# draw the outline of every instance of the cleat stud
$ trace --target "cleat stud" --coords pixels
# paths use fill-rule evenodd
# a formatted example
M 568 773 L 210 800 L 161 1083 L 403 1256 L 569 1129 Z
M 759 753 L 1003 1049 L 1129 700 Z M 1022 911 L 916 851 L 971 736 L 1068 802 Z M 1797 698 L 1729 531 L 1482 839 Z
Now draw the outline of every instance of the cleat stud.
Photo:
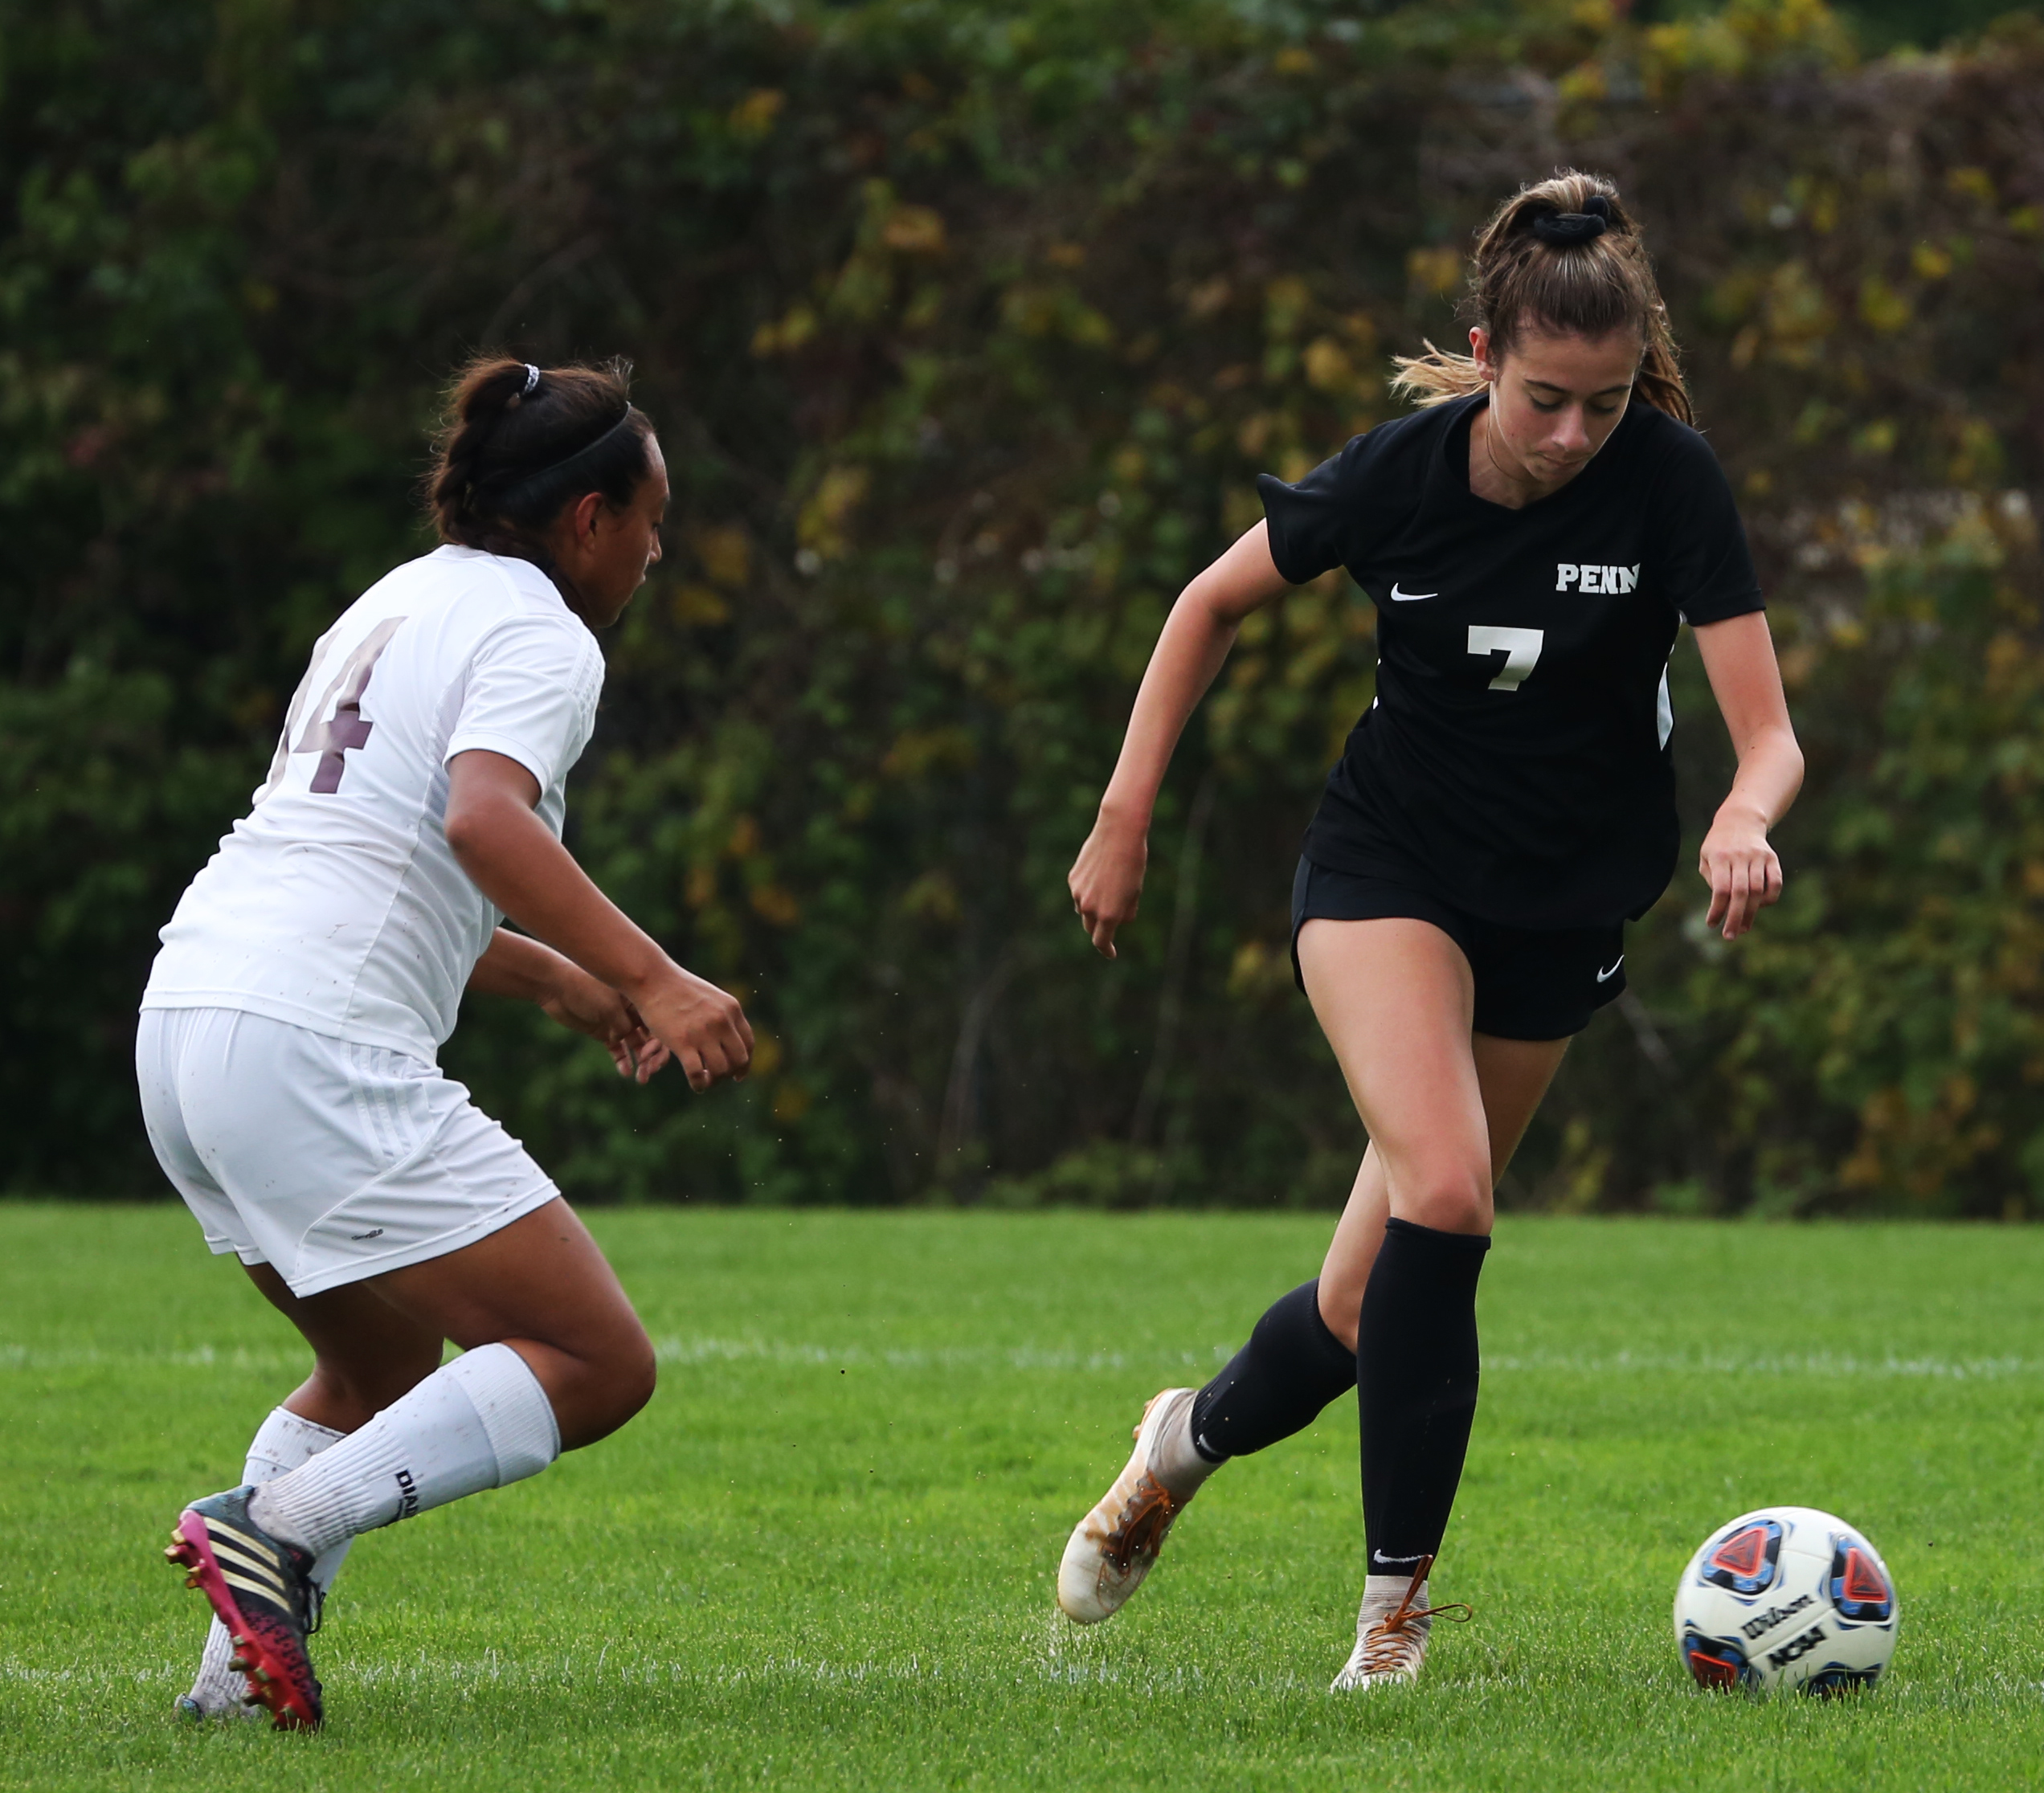
M 251 1671 L 255 1680 L 266 1685 L 270 1684 L 273 1678 L 270 1673 L 264 1667 L 258 1665 Z
M 198 1573 L 194 1570 L 186 1577 L 185 1586 L 190 1588 L 196 1589 L 201 1586 L 201 1578 Z

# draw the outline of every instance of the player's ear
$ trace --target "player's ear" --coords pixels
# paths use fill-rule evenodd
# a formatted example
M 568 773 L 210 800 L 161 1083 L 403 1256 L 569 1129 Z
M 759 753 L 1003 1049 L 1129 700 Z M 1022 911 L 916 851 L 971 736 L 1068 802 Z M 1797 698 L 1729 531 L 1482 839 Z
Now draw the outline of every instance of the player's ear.
M 608 507 L 603 493 L 592 491 L 583 494 L 573 508 L 573 534 L 577 540 L 593 539 L 599 516 Z
M 1498 370 L 1490 358 L 1490 344 L 1489 333 L 1483 326 L 1477 325 L 1471 328 L 1469 333 L 1471 353 L 1480 373 L 1486 380 L 1495 381 Z

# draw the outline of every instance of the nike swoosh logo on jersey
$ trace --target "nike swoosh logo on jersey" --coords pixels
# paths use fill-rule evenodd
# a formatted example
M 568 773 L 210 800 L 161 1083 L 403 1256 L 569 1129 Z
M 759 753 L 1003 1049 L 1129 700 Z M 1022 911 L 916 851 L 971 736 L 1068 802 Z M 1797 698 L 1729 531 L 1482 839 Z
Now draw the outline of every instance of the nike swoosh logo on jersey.
M 1621 954 L 1609 968 L 1598 971 L 1596 974 L 1596 982 L 1600 984 L 1607 981 L 1617 974 L 1624 962 L 1625 955 Z
M 1418 601 L 1438 596 L 1438 593 L 1420 594 L 1404 593 L 1395 581 L 1390 596 L 1394 602 L 1406 602 Z

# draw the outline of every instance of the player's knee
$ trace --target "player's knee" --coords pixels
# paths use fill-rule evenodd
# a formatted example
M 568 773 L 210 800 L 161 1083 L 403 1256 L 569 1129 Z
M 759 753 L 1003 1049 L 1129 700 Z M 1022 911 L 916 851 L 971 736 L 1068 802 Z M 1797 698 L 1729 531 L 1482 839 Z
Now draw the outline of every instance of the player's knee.
M 587 1382 L 589 1391 L 584 1426 L 576 1429 L 585 1433 L 585 1442 L 617 1430 L 639 1413 L 650 1402 L 656 1382 L 656 1362 L 652 1344 L 636 1324 L 607 1339 L 590 1363 Z
M 657 1383 L 656 1357 L 651 1342 L 642 1330 L 635 1329 L 633 1338 L 622 1354 L 616 1374 L 620 1410 L 619 1424 L 636 1415 L 650 1403 Z
M 1444 1166 L 1417 1178 L 1392 1205 L 1396 1217 L 1440 1231 L 1470 1235 L 1486 1235 L 1491 1230 L 1492 1198 L 1483 1174 L 1472 1168 Z

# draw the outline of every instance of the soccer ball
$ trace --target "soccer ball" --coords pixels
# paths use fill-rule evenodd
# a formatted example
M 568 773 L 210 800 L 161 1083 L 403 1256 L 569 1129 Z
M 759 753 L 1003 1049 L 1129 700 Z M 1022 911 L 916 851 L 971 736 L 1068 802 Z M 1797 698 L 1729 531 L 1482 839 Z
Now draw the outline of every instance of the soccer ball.
M 1812 1509 L 1784 1506 L 1747 1513 L 1715 1532 L 1696 1552 L 1678 1583 L 1674 1605 L 1674 1628 L 1684 1662 L 1700 1686 L 1765 1693 L 1786 1688 L 1829 1695 L 1853 1686 L 1871 1687 L 1893 1656 L 1899 1612 L 1892 1579 L 1874 1548 L 1856 1530 L 1833 1516 Z

